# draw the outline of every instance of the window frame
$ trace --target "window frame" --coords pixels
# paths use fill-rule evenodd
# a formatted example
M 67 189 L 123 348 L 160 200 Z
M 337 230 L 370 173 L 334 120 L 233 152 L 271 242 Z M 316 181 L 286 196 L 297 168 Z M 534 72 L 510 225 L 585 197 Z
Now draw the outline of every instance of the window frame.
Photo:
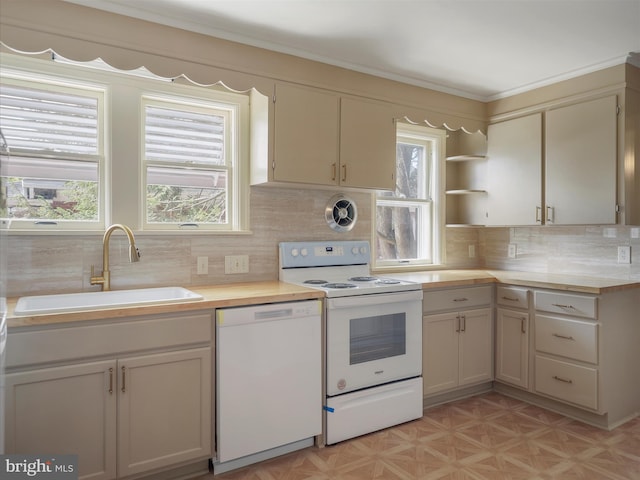
M 96 220 L 37 219 L 31 218 L 10 218 L 4 219 L 9 231 L 22 231 L 31 233 L 59 231 L 65 233 L 76 231 L 84 232 L 99 230 L 104 230 L 106 213 L 106 195 L 105 180 L 106 166 L 108 155 L 106 137 L 106 106 L 109 100 L 109 89 L 104 83 L 83 79 L 74 79 L 47 71 L 42 73 L 33 71 L 25 67 L 21 61 L 14 63 L 5 61 L 6 54 L 1 54 L 0 62 L 3 66 L 0 74 L 2 83 L 19 87 L 43 90 L 51 92 L 76 95 L 95 99 L 97 103 L 96 113 L 97 121 L 97 138 L 96 142 L 97 152 L 93 155 L 76 154 L 69 152 L 57 154 L 53 152 L 34 152 L 27 149 L 9 145 L 9 157 L 20 157 L 46 160 L 53 159 L 96 165 L 98 207 Z
M 372 259 L 373 269 L 377 271 L 392 270 L 423 270 L 431 268 L 440 268 L 444 265 L 445 205 L 445 180 L 444 176 L 446 141 L 446 131 L 424 126 L 398 122 L 397 126 L 396 143 L 415 143 L 428 146 L 431 158 L 427 160 L 431 163 L 429 178 L 425 178 L 426 193 L 431 192 L 430 198 L 400 198 L 388 195 L 389 192 L 376 192 L 372 197 Z M 430 212 L 431 219 L 425 212 L 416 219 L 416 227 L 421 233 L 425 229 L 420 224 L 426 221 L 431 224 L 431 232 L 426 240 L 423 235 L 418 235 L 418 259 L 396 259 L 382 260 L 378 259 L 377 242 L 377 210 L 378 206 L 393 207 L 406 207 L 415 206 Z M 430 252 L 425 255 L 425 249 Z
M 94 62 L 51 61 L 51 54 L 32 56 L 20 54 L 0 52 L 0 62 L 3 66 L 3 74 L 10 71 L 21 78 L 34 79 L 47 78 L 73 87 L 87 85 L 104 89 L 104 102 L 100 117 L 104 119 L 104 131 L 101 139 L 104 157 L 99 169 L 99 186 L 101 221 L 86 225 L 70 225 L 62 229 L 59 225 L 35 225 L 26 229 L 18 222 L 9 222 L 9 233 L 49 234 L 102 233 L 108 224 L 123 223 L 140 233 L 149 234 L 240 234 L 249 233 L 249 193 L 250 92 L 237 92 L 221 84 L 206 86 L 193 83 L 184 77 L 165 79 L 149 73 L 138 75 L 136 71 L 122 73 L 110 67 L 98 68 Z M 226 107 L 233 106 L 235 110 L 232 126 L 234 130 L 231 139 L 235 162 L 233 180 L 227 184 L 230 206 L 233 202 L 232 211 L 228 215 L 228 226 L 224 228 L 180 228 L 175 224 L 162 228 L 154 228 L 146 224 L 146 186 L 143 157 L 144 141 L 141 124 L 145 121 L 142 103 L 143 96 L 171 99 L 186 103 L 203 104 L 217 103 Z M 122 92 L 126 92 L 126 98 L 117 98 Z M 132 98 L 137 98 L 137 104 L 132 103 Z
M 242 224 L 241 217 L 238 211 L 238 193 L 243 190 L 240 181 L 242 170 L 239 166 L 239 146 L 236 139 L 239 135 L 239 118 L 242 105 L 235 103 L 197 99 L 190 99 L 185 97 L 172 95 L 161 95 L 157 93 L 144 93 L 141 99 L 141 135 L 140 150 L 142 186 L 141 191 L 140 214 L 143 230 L 150 231 L 172 231 L 179 230 L 221 232 L 236 232 Z M 149 167 L 172 167 L 186 170 L 190 168 L 205 171 L 225 171 L 227 176 L 227 221 L 222 224 L 185 222 L 181 224 L 175 223 L 148 222 L 147 207 L 148 198 L 146 193 L 148 185 L 147 177 Z M 223 143 L 225 150 L 223 164 L 217 165 L 198 163 L 190 164 L 175 162 L 160 162 L 147 159 L 145 154 L 146 140 L 146 121 L 145 110 L 146 106 L 153 106 L 163 108 L 180 110 L 182 106 L 187 111 L 199 113 L 209 113 L 213 110 L 225 118 L 224 139 Z

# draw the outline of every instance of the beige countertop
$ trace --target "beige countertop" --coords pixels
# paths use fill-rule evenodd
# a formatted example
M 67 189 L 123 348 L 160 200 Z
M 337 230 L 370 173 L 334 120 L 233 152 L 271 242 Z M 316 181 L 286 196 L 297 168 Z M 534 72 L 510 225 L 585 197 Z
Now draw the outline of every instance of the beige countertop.
M 482 270 L 441 270 L 439 271 L 430 271 L 390 274 L 385 276 L 421 283 L 424 289 L 431 288 L 440 288 L 460 286 L 469 286 L 486 283 L 498 283 L 536 288 L 546 288 L 580 293 L 601 294 L 620 290 L 640 288 L 640 281 L 626 280 L 598 277 L 514 271 Z
M 91 320 L 101 320 L 136 316 L 186 312 L 207 309 L 321 298 L 325 297 L 322 291 L 298 286 L 277 281 L 266 281 L 195 287 L 186 287 L 190 290 L 203 296 L 203 300 L 183 303 L 168 303 L 139 306 L 118 307 L 65 313 L 24 316 L 15 316 L 13 312 L 18 298 L 8 298 L 8 325 L 9 329 L 19 327 Z M 390 273 L 385 276 L 421 283 L 424 289 L 454 287 L 498 283 L 538 288 L 544 288 L 597 295 L 620 290 L 640 288 L 640 281 L 623 280 L 595 277 L 571 276 L 567 275 L 511 271 L 481 270 L 439 270 L 404 273 Z
M 238 306 L 311 299 L 324 297 L 324 292 L 277 281 L 260 282 L 239 283 L 200 287 L 186 287 L 190 290 L 203 296 L 203 300 L 180 303 L 168 303 L 139 306 L 117 307 L 105 309 L 85 310 L 76 312 L 27 316 L 16 316 L 12 313 L 19 298 L 8 298 L 8 307 L 7 324 L 9 329 L 19 327 L 91 320 L 101 320 L 143 315 L 149 315 L 186 312 L 199 310 Z

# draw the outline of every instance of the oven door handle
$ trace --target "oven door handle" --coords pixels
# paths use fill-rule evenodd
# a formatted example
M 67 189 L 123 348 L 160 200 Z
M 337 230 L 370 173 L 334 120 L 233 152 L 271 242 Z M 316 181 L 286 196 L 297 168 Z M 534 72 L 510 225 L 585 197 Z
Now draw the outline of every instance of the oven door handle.
M 345 297 L 329 298 L 326 300 L 327 308 L 332 309 L 349 308 L 363 306 L 372 306 L 377 304 L 400 303 L 415 301 L 422 301 L 422 290 L 412 290 L 412 291 L 389 293 L 351 296 Z

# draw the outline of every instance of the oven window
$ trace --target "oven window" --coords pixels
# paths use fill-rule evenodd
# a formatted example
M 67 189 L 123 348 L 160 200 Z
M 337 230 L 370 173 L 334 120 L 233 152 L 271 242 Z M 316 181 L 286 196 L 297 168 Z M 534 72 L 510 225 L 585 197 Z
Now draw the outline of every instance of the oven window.
M 394 314 L 382 315 L 360 318 L 350 319 L 350 365 L 352 365 L 406 354 L 406 313 L 395 313 Z

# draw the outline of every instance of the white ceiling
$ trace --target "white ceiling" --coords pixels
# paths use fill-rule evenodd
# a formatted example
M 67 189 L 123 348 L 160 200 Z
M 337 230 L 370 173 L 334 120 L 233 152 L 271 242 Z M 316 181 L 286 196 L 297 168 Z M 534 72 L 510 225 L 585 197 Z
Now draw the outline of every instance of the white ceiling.
M 80 4 L 327 63 L 362 72 L 480 100 L 491 100 L 629 61 L 640 66 L 640 0 L 134 0 L 67 0 Z

